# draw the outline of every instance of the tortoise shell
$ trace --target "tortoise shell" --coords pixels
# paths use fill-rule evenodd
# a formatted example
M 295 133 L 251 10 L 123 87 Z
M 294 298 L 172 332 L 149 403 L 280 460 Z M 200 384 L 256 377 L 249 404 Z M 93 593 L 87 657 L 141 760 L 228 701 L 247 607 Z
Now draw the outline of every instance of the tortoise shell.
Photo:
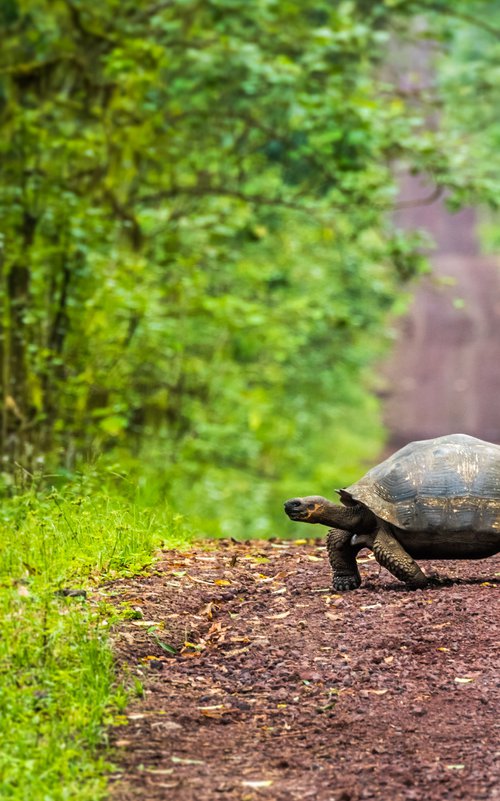
M 500 531 L 500 446 L 463 434 L 455 434 L 428 440 L 412 442 L 372 469 L 362 478 L 341 492 L 341 499 L 345 504 L 354 501 L 363 503 L 378 517 L 401 529 L 418 532 L 438 530 L 453 532 L 466 531 L 478 533 Z

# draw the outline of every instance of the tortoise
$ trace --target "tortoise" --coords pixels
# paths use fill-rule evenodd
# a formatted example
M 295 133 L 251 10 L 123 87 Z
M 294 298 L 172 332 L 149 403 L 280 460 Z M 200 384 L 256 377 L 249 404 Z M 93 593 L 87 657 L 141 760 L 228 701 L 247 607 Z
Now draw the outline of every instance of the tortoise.
M 285 512 L 292 520 L 333 526 L 327 534 L 327 549 L 333 573 L 333 587 L 337 592 L 359 588 L 361 581 L 355 555 L 364 547 L 370 547 L 377 561 L 399 579 L 414 588 L 423 588 L 429 581 L 414 559 L 482 559 L 500 551 L 500 446 L 463 434 L 454 434 L 431 439 L 411 442 L 375 467 L 353 484 L 338 492 L 342 506 L 317 495 L 290 499 L 285 504 Z

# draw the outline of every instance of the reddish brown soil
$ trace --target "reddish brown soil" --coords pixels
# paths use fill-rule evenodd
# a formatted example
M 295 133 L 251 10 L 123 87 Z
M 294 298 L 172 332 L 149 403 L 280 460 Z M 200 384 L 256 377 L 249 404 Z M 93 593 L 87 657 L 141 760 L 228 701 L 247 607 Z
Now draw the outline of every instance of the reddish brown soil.
M 240 545 L 222 542 L 209 549 L 166 553 L 151 575 L 113 585 L 112 594 L 140 609 L 144 619 L 127 621 L 115 634 L 118 661 L 145 684 L 145 696 L 128 707 L 128 724 L 113 729 L 119 769 L 115 777 L 113 801 L 304 801 L 356 801 L 364 799 L 445 801 L 499 799 L 499 684 L 496 633 L 500 557 L 478 562 L 435 562 L 432 567 L 453 580 L 423 591 L 409 591 L 369 558 L 361 559 L 362 589 L 339 596 L 330 590 L 330 573 L 323 547 L 316 543 L 255 542 Z M 177 654 L 166 652 L 162 646 L 175 646 Z

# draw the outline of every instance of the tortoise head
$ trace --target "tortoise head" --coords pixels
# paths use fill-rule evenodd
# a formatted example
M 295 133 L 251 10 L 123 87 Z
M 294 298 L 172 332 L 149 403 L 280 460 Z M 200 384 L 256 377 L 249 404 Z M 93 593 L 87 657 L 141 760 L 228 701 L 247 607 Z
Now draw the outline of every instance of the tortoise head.
M 308 496 L 300 498 L 294 498 L 286 501 L 284 505 L 285 512 L 292 520 L 297 521 L 313 523 L 317 523 L 321 521 L 322 516 L 326 509 L 331 503 L 321 496 Z

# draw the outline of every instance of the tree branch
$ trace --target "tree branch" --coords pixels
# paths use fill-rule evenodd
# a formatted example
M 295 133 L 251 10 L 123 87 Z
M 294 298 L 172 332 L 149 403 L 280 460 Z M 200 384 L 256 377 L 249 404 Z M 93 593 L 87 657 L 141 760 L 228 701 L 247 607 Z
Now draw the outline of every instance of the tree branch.
M 500 29 L 493 26 L 483 20 L 464 12 L 452 10 L 441 6 L 438 3 L 433 9 L 444 14 L 444 15 L 456 18 L 466 22 L 485 31 L 496 38 L 500 39 Z
M 250 195 L 240 190 L 214 186 L 204 184 L 191 187 L 177 187 L 173 189 L 158 192 L 151 195 L 143 196 L 138 198 L 138 203 L 149 203 L 185 195 L 201 198 L 206 195 L 225 196 L 237 198 L 249 203 L 253 203 L 263 205 L 280 206 L 304 212 L 306 208 L 298 203 L 280 198 L 272 198 L 261 195 Z
M 437 184 L 432 193 L 426 197 L 412 200 L 403 200 L 392 205 L 392 209 L 395 211 L 403 209 L 430 205 L 440 198 L 444 191 L 444 187 Z
M 308 214 L 316 215 L 319 210 L 308 207 L 297 202 L 280 198 L 272 198 L 261 195 L 250 195 L 240 190 L 208 185 L 189 187 L 177 188 L 138 198 L 138 203 L 149 203 L 176 197 L 183 195 L 188 195 L 201 198 L 205 195 L 225 196 L 237 198 L 249 203 L 282 207 Z M 397 211 L 402 209 L 430 205 L 440 198 L 445 190 L 445 186 L 437 185 L 431 194 L 422 198 L 401 201 L 394 203 L 384 203 L 376 204 L 375 209 L 382 211 Z M 330 206 L 331 209 L 348 211 L 352 206 L 352 202 L 347 202 Z
M 143 233 L 140 225 L 131 210 L 123 207 L 111 190 L 107 189 L 104 192 L 104 196 L 108 201 L 117 217 L 127 224 L 129 229 L 128 231 L 131 243 L 135 251 L 137 251 L 141 248 L 143 241 Z
M 69 10 L 74 26 L 84 40 L 94 39 L 103 43 L 108 47 L 111 45 L 114 46 L 117 44 L 117 40 L 113 37 L 102 31 L 92 30 L 83 24 L 81 9 L 74 5 L 73 0 L 64 0 Z
M 0 75 L 9 75 L 14 78 L 25 79 L 37 74 L 45 72 L 56 66 L 65 62 L 72 62 L 76 64 L 80 70 L 84 66 L 74 53 L 62 53 L 56 57 L 50 58 L 44 61 L 36 61 L 11 65 L 0 69 Z
M 163 0 L 163 2 L 159 2 L 142 11 L 141 13 L 136 15 L 135 19 L 139 21 L 149 19 L 167 8 L 171 8 L 175 6 L 174 0 Z

